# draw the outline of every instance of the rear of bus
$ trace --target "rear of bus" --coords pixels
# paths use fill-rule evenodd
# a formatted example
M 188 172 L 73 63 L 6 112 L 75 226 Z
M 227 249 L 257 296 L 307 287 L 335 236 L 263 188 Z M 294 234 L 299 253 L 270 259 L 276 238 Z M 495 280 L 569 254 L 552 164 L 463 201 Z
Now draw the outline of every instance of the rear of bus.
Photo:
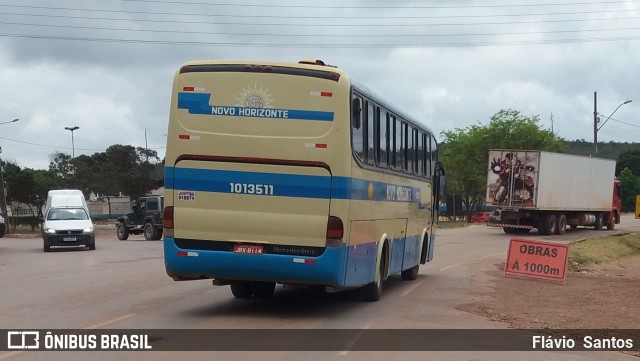
M 344 231 L 342 221 L 348 215 L 347 198 L 351 151 L 349 137 L 349 79 L 336 68 L 312 64 L 248 63 L 244 62 L 191 62 L 183 66 L 175 76 L 172 97 L 165 168 L 165 260 L 167 273 L 175 280 L 214 278 L 217 284 L 252 281 L 339 286 L 344 283 L 346 248 L 342 241 Z

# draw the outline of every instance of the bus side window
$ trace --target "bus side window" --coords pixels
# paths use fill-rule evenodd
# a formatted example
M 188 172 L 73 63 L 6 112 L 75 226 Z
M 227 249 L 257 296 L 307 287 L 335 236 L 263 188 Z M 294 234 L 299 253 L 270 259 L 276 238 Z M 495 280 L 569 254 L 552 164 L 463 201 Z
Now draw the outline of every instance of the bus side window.
M 424 169 L 425 155 L 424 142 L 425 136 L 423 132 L 419 131 L 417 131 L 417 142 L 418 140 L 417 147 L 417 160 L 416 164 L 417 168 L 417 175 L 422 176 L 424 176 Z
M 431 178 L 432 174 L 431 155 L 431 138 L 430 134 L 425 134 L 425 154 L 426 152 L 425 159 L 425 175 L 430 178 Z
M 434 175 L 436 168 L 436 164 L 438 160 L 438 150 L 437 143 L 434 137 L 432 135 L 431 138 L 431 168 L 430 173 Z
M 352 101 L 352 144 L 353 150 L 355 154 L 359 159 L 363 160 L 365 159 L 364 150 L 364 128 L 362 123 L 363 117 L 362 99 L 358 97 L 354 97 Z
M 406 154 L 405 165 L 404 170 L 409 173 L 414 173 L 415 155 L 415 149 L 414 138 L 415 140 L 414 130 L 413 126 L 407 124 L 406 129 L 406 141 L 407 139 L 406 148 Z
M 395 144 L 394 155 L 395 161 L 394 166 L 397 170 L 401 170 L 404 162 L 403 151 L 402 123 L 400 119 L 394 117 L 395 129 Z
M 384 109 L 377 108 L 378 112 L 378 117 L 377 121 L 378 127 L 377 135 L 379 147 L 378 145 L 377 150 L 377 162 L 379 167 L 386 168 L 389 161 L 388 157 L 389 153 L 388 150 L 389 146 L 388 127 L 388 114 Z
M 375 140 L 375 132 L 374 123 L 375 119 L 374 106 L 372 102 L 368 101 L 367 100 L 365 129 L 366 135 L 366 162 L 370 164 L 374 164 L 375 160 L 375 147 L 376 149 Z

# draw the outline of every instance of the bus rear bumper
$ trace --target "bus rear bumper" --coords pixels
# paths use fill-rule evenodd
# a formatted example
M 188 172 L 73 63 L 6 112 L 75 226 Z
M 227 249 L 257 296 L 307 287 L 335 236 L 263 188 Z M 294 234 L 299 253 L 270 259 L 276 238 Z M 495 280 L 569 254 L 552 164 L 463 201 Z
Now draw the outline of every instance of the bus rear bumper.
M 232 281 L 236 280 L 273 282 L 289 284 L 298 284 L 321 285 L 343 287 L 345 282 L 345 273 L 344 266 L 347 255 L 347 247 L 326 248 L 322 255 L 315 257 L 310 257 L 274 254 L 238 254 L 226 251 L 200 250 L 192 250 L 179 248 L 172 237 L 164 237 L 164 244 L 165 266 L 168 275 L 175 280 L 213 279 L 225 281 Z

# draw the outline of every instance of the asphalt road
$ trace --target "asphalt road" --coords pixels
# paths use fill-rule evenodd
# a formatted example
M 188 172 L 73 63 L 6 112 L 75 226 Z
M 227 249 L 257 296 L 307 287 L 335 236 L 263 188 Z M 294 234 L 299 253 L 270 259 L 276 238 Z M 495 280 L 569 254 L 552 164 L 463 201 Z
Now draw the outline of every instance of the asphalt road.
M 482 329 L 507 328 L 504 324 L 489 321 L 480 316 L 458 311 L 455 306 L 472 301 L 478 291 L 486 290 L 491 284 L 484 271 L 505 260 L 509 237 L 500 230 L 477 224 L 463 228 L 439 230 L 434 261 L 421 268 L 419 278 L 414 281 L 402 281 L 399 275 L 393 276 L 385 283 L 383 297 L 379 302 L 368 303 L 357 300 L 352 293 L 325 294 L 310 290 L 285 290 L 279 285 L 271 300 L 239 300 L 232 297 L 229 287 L 213 287 L 209 281 L 174 282 L 166 275 L 163 262 L 162 241 L 145 241 L 141 236 L 133 236 L 127 241 L 116 241 L 115 232 L 100 232 L 95 251 L 66 249 L 48 253 L 43 252 L 41 239 L 0 238 L 0 329 L 244 329 Z M 614 352 L 427 352 L 359 352 L 344 350 L 320 352 L 100 352 L 36 352 L 22 351 L 0 352 L 0 360 L 159 360 L 188 359 L 217 360 L 324 360 L 328 359 L 397 360 L 434 359 L 453 360 L 537 360 L 543 357 L 552 360 L 626 360 L 635 358 Z M 640 231 L 640 221 L 631 216 L 623 216 L 622 223 L 614 231 L 568 230 L 565 236 L 541 237 L 533 233 L 523 238 L 566 242 L 582 238 L 619 232 Z

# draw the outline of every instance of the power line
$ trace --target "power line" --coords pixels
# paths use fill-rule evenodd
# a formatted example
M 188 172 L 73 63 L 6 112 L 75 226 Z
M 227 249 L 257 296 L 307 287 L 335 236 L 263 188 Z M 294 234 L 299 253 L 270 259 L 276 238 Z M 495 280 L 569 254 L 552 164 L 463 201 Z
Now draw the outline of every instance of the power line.
M 433 6 L 429 5 L 417 6 L 400 6 L 396 5 L 390 6 L 354 6 L 344 5 L 340 6 L 324 5 L 288 5 L 266 4 L 252 4 L 220 3 L 190 2 L 177 1 L 145 0 L 120 0 L 124 2 L 155 3 L 168 4 L 191 5 L 220 6 L 247 8 L 245 7 L 258 8 L 262 7 L 269 8 L 293 8 L 316 9 L 448 9 L 491 8 L 533 7 L 560 6 L 586 5 L 609 4 L 634 3 L 639 1 L 605 1 L 585 2 L 563 3 L 529 4 L 474 5 L 448 6 Z
M 74 29 L 96 30 L 119 31 L 158 33 L 183 34 L 239 36 L 264 37 L 337 37 L 333 34 L 316 34 L 268 33 L 213 32 L 199 31 L 169 30 L 146 29 L 132 28 L 121 28 L 89 26 L 42 24 L 0 21 L 0 24 L 26 26 L 55 28 Z M 557 34 L 566 33 L 595 32 L 640 30 L 640 27 L 622 27 L 620 28 L 610 28 L 571 30 L 538 31 L 516 32 L 471 33 L 430 34 L 342 34 L 339 38 L 384 38 L 407 37 L 449 37 L 488 36 L 521 35 Z
M 315 15 L 311 16 L 277 15 L 265 15 L 261 14 L 257 15 L 245 14 L 240 15 L 230 14 L 204 14 L 200 12 L 196 13 L 164 12 L 125 10 L 100 9 L 90 8 L 78 8 L 43 6 L 21 5 L 0 4 L 1 7 L 54 10 L 77 11 L 104 13 L 121 13 L 130 14 L 184 16 L 218 17 L 219 18 L 256 18 L 263 19 L 267 18 L 278 19 L 374 19 L 382 20 L 385 19 L 440 19 L 473 18 L 508 17 L 542 16 L 571 15 L 602 14 L 629 12 L 635 12 L 640 9 L 606 10 L 560 12 L 538 13 L 506 14 L 497 14 L 483 15 L 479 14 L 467 15 L 428 15 L 384 16 L 370 16 L 366 15 L 348 16 L 336 14 L 325 16 Z
M 521 24 L 569 23 L 573 22 L 606 21 L 632 20 L 640 18 L 640 16 L 588 19 L 569 19 L 541 20 L 490 22 L 447 23 L 413 24 L 381 24 L 377 23 L 365 24 L 356 24 L 350 23 L 346 24 L 308 23 L 268 23 L 246 22 L 223 22 L 197 21 L 182 21 L 174 19 L 166 20 L 139 19 L 108 17 L 96 17 L 65 15 L 39 14 L 33 14 L 5 12 L 2 15 L 27 16 L 53 18 L 91 20 L 98 20 L 121 21 L 149 23 L 172 24 L 195 24 L 218 25 L 264 26 L 285 26 L 308 27 L 342 27 L 351 28 L 374 27 L 383 27 L 387 28 L 392 27 L 398 28 L 417 27 L 450 26 L 510 25 Z
M 613 118 L 609 118 L 610 120 L 624 124 L 635 127 L 640 128 L 640 125 L 632 124 L 633 123 L 628 123 L 623 121 L 617 120 Z
M 363 49 L 388 48 L 437 47 L 469 47 L 492 46 L 521 45 L 540 45 L 563 44 L 639 40 L 640 36 L 630 36 L 571 39 L 537 40 L 519 41 L 496 41 L 453 43 L 410 43 L 400 44 L 396 43 L 386 44 L 377 44 L 347 43 L 338 44 L 334 42 L 328 43 L 308 43 L 302 44 L 280 43 L 262 43 L 228 42 L 184 41 L 155 40 L 112 38 L 84 37 L 58 36 L 6 33 L 0 33 L 0 37 L 11 37 L 37 39 L 82 41 L 140 44 L 163 45 L 206 46 L 240 47 L 283 48 L 318 48 L 329 49 L 358 48 Z
M 1 139 L 12 142 L 29 145 L 48 148 L 57 149 L 72 149 L 72 147 L 63 146 L 57 145 L 47 145 L 19 140 L 3 137 L 0 136 L 0 140 Z M 94 151 L 98 152 L 105 151 L 105 149 L 80 148 L 76 147 L 74 148 L 77 150 L 90 151 Z M 164 149 L 167 147 L 150 147 L 152 148 L 147 148 L 153 150 Z

